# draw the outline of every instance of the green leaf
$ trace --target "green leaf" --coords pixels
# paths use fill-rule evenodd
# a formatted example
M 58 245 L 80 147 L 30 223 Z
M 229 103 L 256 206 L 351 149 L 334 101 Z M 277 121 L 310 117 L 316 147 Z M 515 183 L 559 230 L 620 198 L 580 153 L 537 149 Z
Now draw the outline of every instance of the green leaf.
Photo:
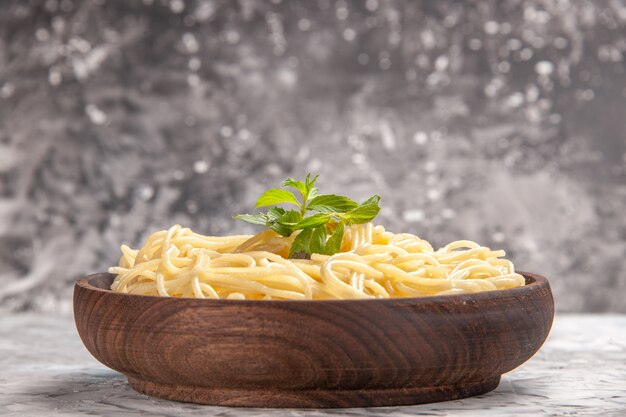
M 344 228 L 343 223 L 338 223 L 335 229 L 326 243 L 324 249 L 324 254 L 328 255 L 332 255 L 338 252 L 340 249 L 344 232 Z
M 302 197 L 304 204 L 310 199 L 317 195 L 318 191 L 314 186 L 314 185 L 318 177 L 318 175 L 311 179 L 311 174 L 309 173 L 306 178 L 304 182 L 290 178 L 283 181 L 282 186 L 285 187 L 292 187 L 298 190 Z
M 342 216 L 347 224 L 361 224 L 369 222 L 374 219 L 380 210 L 379 206 L 375 204 L 362 204 L 356 208 L 347 212 Z
M 257 213 L 259 214 L 243 214 L 235 216 L 233 216 L 233 218 L 238 219 L 240 219 L 253 224 L 259 225 L 266 226 L 268 222 L 268 217 L 266 214 L 262 213 Z
M 268 228 L 285 237 L 286 237 L 290 236 L 293 232 L 293 228 L 289 226 L 284 225 L 277 222 L 274 222 L 267 226 Z
M 324 225 L 319 227 L 306 229 L 302 230 L 295 238 L 291 248 L 289 258 L 305 259 L 309 259 L 312 253 L 323 253 L 326 242 L 326 233 Z
M 324 225 L 330 220 L 330 214 L 319 213 L 308 217 L 306 217 L 296 224 L 295 227 L 297 229 L 305 229 L 319 226 Z
M 319 176 L 320 175 L 317 175 L 311 179 L 311 175 L 312 174 L 308 173 L 306 178 L 305 181 L 307 189 L 312 189 Z
M 326 239 L 327 241 L 327 235 L 325 226 L 320 226 L 309 230 L 313 230 L 309 246 L 310 253 L 316 253 L 323 254 L 325 249 Z
M 317 211 L 323 213 L 345 213 L 359 206 L 357 203 L 347 197 L 330 194 L 325 195 L 319 195 L 312 200 L 307 207 L 310 210 Z
M 377 195 L 373 195 L 362 203 L 361 204 L 361 205 L 374 204 L 378 205 L 381 199 L 381 197 Z
M 268 225 L 268 227 L 283 236 L 290 236 L 295 229 L 295 225 L 301 220 L 300 212 L 293 210 L 283 211 L 282 215 L 275 220 L 271 220 Z
M 279 223 L 284 225 L 293 226 L 297 225 L 302 219 L 302 218 L 299 212 L 294 210 L 289 210 L 280 216 L 280 218 L 276 221 Z
M 305 184 L 307 191 L 307 193 L 305 199 L 305 203 L 309 200 L 313 198 L 318 195 L 318 189 L 314 186 L 319 176 L 320 175 L 317 175 L 311 179 L 311 175 L 309 172 L 305 180 Z
M 268 219 L 270 222 L 277 221 L 281 216 L 285 214 L 286 210 L 280 207 L 273 207 L 269 209 L 268 210 L 267 215 Z
M 309 173 L 303 181 L 287 178 L 282 183 L 282 187 L 292 187 L 302 196 L 301 202 L 292 191 L 276 188 L 269 189 L 260 196 L 256 203 L 256 207 L 273 206 L 268 209 L 267 213 L 251 214 L 244 214 L 233 217 L 248 222 L 266 227 L 283 236 L 290 236 L 295 230 L 300 230 L 293 243 L 290 257 L 310 257 L 311 253 L 320 253 L 333 254 L 338 252 L 341 246 L 345 225 L 366 223 L 374 219 L 380 209 L 379 205 L 380 197 L 376 195 L 369 198 L 360 204 L 347 197 L 333 194 L 319 195 L 315 184 L 319 176 L 313 176 Z M 292 204 L 297 206 L 298 210 L 287 210 L 275 205 Z M 308 211 L 317 212 L 305 218 Z
M 256 208 L 273 205 L 286 203 L 295 205 L 299 207 L 302 206 L 293 193 L 289 191 L 275 188 L 273 188 L 264 192 L 259 198 L 256 203 Z
M 293 242 L 290 251 L 289 258 L 296 259 L 310 259 L 309 245 L 313 231 L 313 229 L 305 229 L 300 232 L 296 237 Z
M 294 178 L 288 178 L 282 182 L 282 187 L 292 187 L 298 190 L 305 200 L 307 192 L 307 188 L 306 184 L 301 181 L 293 179 Z

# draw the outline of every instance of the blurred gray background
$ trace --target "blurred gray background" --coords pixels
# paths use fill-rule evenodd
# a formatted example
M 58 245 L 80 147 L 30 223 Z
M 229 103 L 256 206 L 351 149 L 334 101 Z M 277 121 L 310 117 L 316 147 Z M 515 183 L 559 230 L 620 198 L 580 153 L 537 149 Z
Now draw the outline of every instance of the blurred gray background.
M 626 311 L 626 6 L 624 1 L 511 0 L 505 1 L 314 1 L 51 0 L 45 1 L 3 1 L 0 13 L 0 310 L 70 312 L 72 281 L 83 274 L 104 270 L 119 259 L 119 243 L 139 244 L 152 231 L 178 222 L 206 234 L 253 233 L 255 227 L 230 219 L 233 214 L 250 211 L 259 192 L 287 177 L 319 172 L 321 190 L 362 198 L 379 192 L 384 208 L 377 221 L 393 231 L 409 231 L 440 245 L 462 237 L 504 249 L 519 269 L 544 273 L 552 282 L 559 311 Z

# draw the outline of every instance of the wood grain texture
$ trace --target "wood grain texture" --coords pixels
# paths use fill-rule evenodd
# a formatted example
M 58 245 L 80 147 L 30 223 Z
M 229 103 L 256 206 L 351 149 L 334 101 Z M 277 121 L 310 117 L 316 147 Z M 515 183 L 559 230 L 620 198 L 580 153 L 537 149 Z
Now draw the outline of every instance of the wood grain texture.
M 364 300 L 277 301 L 180 299 L 114 293 L 108 290 L 114 276 L 105 273 L 92 275 L 77 282 L 74 291 L 74 312 L 77 329 L 87 349 L 103 364 L 127 375 L 131 386 L 142 393 L 168 399 L 216 405 L 270 407 L 343 407 L 412 404 L 447 400 L 481 394 L 495 388 L 502 374 L 515 368 L 531 357 L 546 340 L 553 320 L 554 306 L 548 281 L 539 275 L 526 273 L 527 285 L 521 288 L 465 295 L 412 298 Z

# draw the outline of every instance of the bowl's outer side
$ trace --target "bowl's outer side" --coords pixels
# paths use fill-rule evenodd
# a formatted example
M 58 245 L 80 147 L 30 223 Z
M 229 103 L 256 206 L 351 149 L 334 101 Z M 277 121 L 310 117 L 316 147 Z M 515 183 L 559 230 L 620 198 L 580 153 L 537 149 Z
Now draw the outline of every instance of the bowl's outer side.
M 359 390 L 451 385 L 493 379 L 523 363 L 537 351 L 547 337 L 553 320 L 554 306 L 549 284 L 542 276 L 523 273 L 537 282 L 519 289 L 458 296 L 381 300 L 305 301 L 247 301 L 180 299 L 126 295 L 94 288 L 90 283 L 103 287 L 110 285 L 112 275 L 96 274 L 77 282 L 74 293 L 74 312 L 77 329 L 87 349 L 103 364 L 136 379 L 162 384 L 226 389 L 325 390 Z

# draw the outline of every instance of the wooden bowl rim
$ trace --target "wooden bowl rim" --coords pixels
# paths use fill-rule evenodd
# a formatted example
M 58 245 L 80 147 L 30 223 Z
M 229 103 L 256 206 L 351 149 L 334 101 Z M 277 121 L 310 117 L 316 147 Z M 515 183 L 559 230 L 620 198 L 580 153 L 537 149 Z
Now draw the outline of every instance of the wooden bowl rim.
M 281 305 L 288 304 L 300 305 L 310 303 L 320 304 L 353 303 L 366 303 L 375 302 L 393 305 L 409 303 L 414 304 L 464 303 L 469 301 L 494 300 L 528 295 L 549 287 L 549 282 L 545 277 L 539 274 L 522 271 L 515 271 L 526 278 L 526 286 L 509 289 L 485 291 L 476 293 L 443 295 L 416 297 L 380 298 L 362 299 L 334 299 L 312 300 L 258 300 L 204 299 L 185 297 L 166 297 L 150 295 L 131 294 L 116 292 L 93 285 L 91 281 L 103 275 L 114 275 L 106 272 L 95 273 L 77 280 L 75 286 L 88 290 L 119 297 L 129 297 L 136 300 L 142 299 L 146 300 L 188 303 L 217 304 L 242 304 L 263 305 L 280 303 Z

